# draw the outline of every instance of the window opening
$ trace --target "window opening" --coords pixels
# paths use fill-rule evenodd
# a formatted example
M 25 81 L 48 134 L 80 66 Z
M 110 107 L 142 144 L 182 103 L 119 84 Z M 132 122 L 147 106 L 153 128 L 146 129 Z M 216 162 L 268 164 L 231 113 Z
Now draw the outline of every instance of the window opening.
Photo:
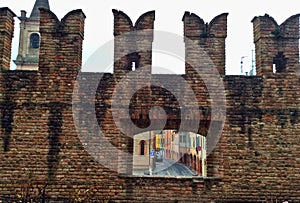
M 206 138 L 196 133 L 171 130 L 165 130 L 163 131 L 148 131 L 134 136 L 134 142 L 133 171 L 132 175 L 144 175 L 167 176 L 195 176 L 195 172 L 200 177 L 207 177 L 206 144 Z
M 144 156 L 145 154 L 145 142 L 143 139 L 140 143 L 140 155 Z
M 272 69 L 274 74 L 275 72 L 276 74 L 276 64 L 273 64 Z
M 138 53 L 134 52 L 132 53 L 131 53 L 127 55 L 126 56 L 127 65 L 126 66 L 126 70 L 134 71 L 137 70 L 138 66 L 139 68 L 140 55 Z
M 278 53 L 273 59 L 273 73 L 280 73 L 285 71 L 286 69 L 287 59 L 283 53 L 284 52 L 278 52 Z
M 134 62 L 132 62 L 132 71 L 135 71 L 136 69 L 136 63 Z
M 39 48 L 40 44 L 40 38 L 39 34 L 35 33 L 34 33 L 30 35 L 30 48 L 37 49 Z

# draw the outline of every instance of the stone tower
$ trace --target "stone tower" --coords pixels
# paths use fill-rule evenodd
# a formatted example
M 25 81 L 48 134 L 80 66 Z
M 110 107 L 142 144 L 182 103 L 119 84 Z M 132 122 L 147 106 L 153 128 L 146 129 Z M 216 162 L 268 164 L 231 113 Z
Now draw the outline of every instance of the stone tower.
M 20 21 L 20 31 L 19 46 L 17 59 L 14 61 L 17 66 L 16 69 L 19 70 L 38 70 L 39 57 L 40 39 L 39 27 L 40 25 L 40 15 L 39 8 L 43 8 L 50 9 L 48 0 L 36 0 L 33 8 L 29 18 L 26 15 L 26 11 L 22 10 L 21 13 L 21 17 L 19 17 Z
M 259 16 L 255 17 L 252 21 L 253 25 L 254 39 L 256 54 L 256 68 L 257 75 L 269 77 L 273 75 L 278 75 L 292 74 L 299 73 L 299 22 L 300 14 L 294 15 L 290 17 L 286 20 L 280 25 L 270 16 L 267 14 L 263 16 Z

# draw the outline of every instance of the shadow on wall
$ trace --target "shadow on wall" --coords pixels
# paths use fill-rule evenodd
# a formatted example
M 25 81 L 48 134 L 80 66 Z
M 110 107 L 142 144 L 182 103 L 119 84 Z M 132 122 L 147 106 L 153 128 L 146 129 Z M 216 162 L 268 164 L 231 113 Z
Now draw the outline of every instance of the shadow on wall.
M 60 148 L 60 138 L 62 131 L 62 123 L 63 123 L 60 103 L 54 102 L 55 103 L 50 103 L 50 113 L 48 122 L 49 130 L 49 137 L 48 135 L 49 143 L 49 150 L 47 159 L 48 163 L 48 179 L 51 180 L 54 178 L 55 173 L 57 169 L 57 165 L 59 164 L 60 156 L 59 158 Z
M 11 101 L 11 96 L 10 98 L 9 92 L 11 92 L 13 88 L 13 81 L 8 78 L 7 78 L 3 81 L 6 81 L 6 85 L 4 95 L 4 100 L 1 106 L 2 111 L 1 124 L 3 140 L 3 148 L 4 152 L 8 152 L 10 148 L 11 135 L 13 128 L 14 115 L 14 111 L 16 104 L 15 102 Z
M 10 151 L 9 150 L 10 146 L 10 142 L 12 130 L 12 126 L 14 114 L 14 102 L 10 101 L 9 97 L 6 97 L 5 100 L 2 105 L 2 111 L 1 126 L 4 132 L 3 133 L 3 144 L 4 152 Z

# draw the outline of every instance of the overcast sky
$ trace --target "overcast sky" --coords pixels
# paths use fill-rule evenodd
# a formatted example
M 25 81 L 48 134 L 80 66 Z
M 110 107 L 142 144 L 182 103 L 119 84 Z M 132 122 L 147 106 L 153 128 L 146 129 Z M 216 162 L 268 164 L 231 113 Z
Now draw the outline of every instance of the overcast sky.
M 51 9 L 57 16 L 60 19 L 71 10 L 78 9 L 82 9 L 86 16 L 85 37 L 83 55 L 83 66 L 91 54 L 105 43 L 113 39 L 113 18 L 112 9 L 122 10 L 135 22 L 140 15 L 151 10 L 155 10 L 155 30 L 167 31 L 183 36 L 183 27 L 182 18 L 185 11 L 189 11 L 195 13 L 206 22 L 210 22 L 214 17 L 224 12 L 228 12 L 228 36 L 226 42 L 226 72 L 228 75 L 235 74 L 240 74 L 241 57 L 245 55 L 243 68 L 245 72 L 251 69 L 252 51 L 254 49 L 252 29 L 252 25 L 251 21 L 254 16 L 264 15 L 266 13 L 271 16 L 280 24 L 289 17 L 300 12 L 300 3 L 295 0 L 276 1 L 266 0 L 249 0 L 245 1 L 231 0 L 212 0 L 208 1 L 194 0 L 187 0 L 183 1 L 179 0 L 153 0 L 149 1 L 143 0 L 114 0 L 106 1 L 84 0 L 49 0 Z M 0 7 L 8 7 L 14 11 L 19 17 L 21 10 L 26 10 L 29 16 L 33 7 L 35 0 L 1 0 Z M 175 64 L 176 68 L 175 73 L 184 73 L 183 62 L 171 56 L 163 56 L 158 53 L 154 53 L 154 57 L 153 66 L 171 66 L 167 64 Z M 16 24 L 15 35 L 13 45 L 13 59 L 15 59 L 18 46 L 19 32 L 19 21 L 16 17 Z M 92 71 L 87 68 L 84 68 L 85 71 Z

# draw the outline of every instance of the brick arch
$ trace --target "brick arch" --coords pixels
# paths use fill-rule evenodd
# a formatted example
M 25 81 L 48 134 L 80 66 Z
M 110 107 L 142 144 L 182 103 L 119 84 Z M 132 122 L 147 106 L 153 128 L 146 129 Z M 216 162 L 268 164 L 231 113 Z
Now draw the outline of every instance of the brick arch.
M 113 91 L 116 85 L 113 75 L 108 74 L 103 76 L 98 85 L 95 107 L 98 124 L 102 130 L 106 138 L 110 141 L 113 146 L 122 151 L 128 153 L 128 157 L 124 158 L 120 157 L 120 159 L 129 160 L 125 163 L 128 164 L 126 174 L 131 173 L 130 170 L 131 160 L 130 155 L 133 151 L 133 136 L 140 133 L 153 130 L 178 130 L 197 133 L 206 136 L 211 124 L 211 111 L 209 106 L 204 106 L 198 107 L 198 112 L 193 112 L 189 106 L 180 106 L 173 92 L 169 91 L 167 88 L 154 86 L 142 88 L 134 93 L 129 104 L 123 104 L 122 101 L 118 101 L 121 106 L 116 118 L 112 115 L 112 110 L 116 101 L 112 101 Z M 190 95 L 186 95 L 184 88 L 174 84 L 178 82 L 175 80 L 171 80 L 176 87 L 172 90 L 179 92 L 184 98 L 182 99 L 189 99 Z M 165 111 L 163 112 L 154 112 L 154 116 L 150 119 L 149 112 L 153 107 L 159 107 Z M 152 75 L 153 79 L 160 80 L 164 80 L 164 77 L 173 77 L 169 75 L 162 77 Z M 122 94 L 130 94 L 125 91 L 118 97 L 123 99 Z M 132 122 L 134 125 L 137 128 L 132 128 Z M 194 130 L 194 126 L 198 126 L 198 128 Z M 129 113 L 130 117 L 126 117 Z M 165 125 L 161 126 L 165 121 Z M 122 125 L 122 129 L 118 128 Z M 196 118 L 199 116 L 200 120 Z
M 179 130 L 197 133 L 206 136 L 211 122 L 211 111 L 209 106 L 205 106 L 199 107 L 199 114 L 200 120 L 195 117 L 195 112 L 192 112 L 189 106 L 180 106 L 175 96 L 168 90 L 162 87 L 152 86 L 150 92 L 147 86 L 139 90 L 133 95 L 129 105 L 121 108 L 122 111 L 119 113 L 117 123 L 124 124 L 126 133 L 132 136 L 145 131 L 156 130 L 167 130 L 165 129 Z M 109 90 L 114 88 L 115 84 L 112 76 L 106 75 L 99 83 L 96 95 L 96 101 L 95 105 L 97 118 L 99 126 L 105 130 L 107 122 L 112 123 L 110 129 L 113 128 L 118 129 L 112 116 L 111 109 L 114 101 L 111 101 L 111 99 L 113 92 Z M 155 117 L 150 119 L 149 112 L 152 108 L 158 106 L 165 110 L 165 114 L 157 114 Z M 133 123 L 141 129 L 134 131 L 131 127 L 125 123 Z M 165 116 L 168 118 L 164 127 L 160 128 Z M 179 86 L 177 91 L 182 91 L 184 95 L 184 89 Z M 131 120 L 125 119 L 125 115 L 128 115 L 129 112 Z M 195 126 L 200 126 L 194 131 L 190 130 Z M 185 125 L 182 125 L 182 120 L 185 120 Z M 147 128 L 150 124 L 152 128 Z

